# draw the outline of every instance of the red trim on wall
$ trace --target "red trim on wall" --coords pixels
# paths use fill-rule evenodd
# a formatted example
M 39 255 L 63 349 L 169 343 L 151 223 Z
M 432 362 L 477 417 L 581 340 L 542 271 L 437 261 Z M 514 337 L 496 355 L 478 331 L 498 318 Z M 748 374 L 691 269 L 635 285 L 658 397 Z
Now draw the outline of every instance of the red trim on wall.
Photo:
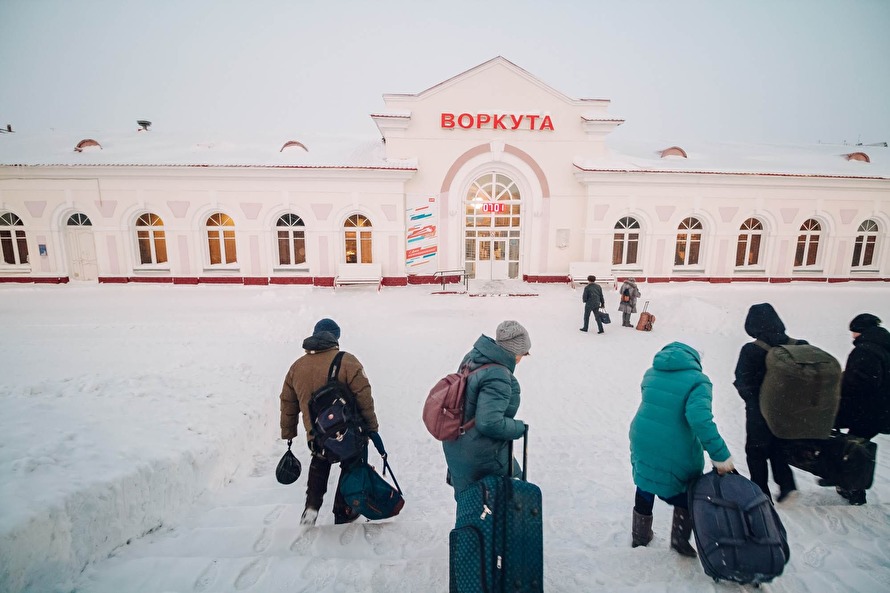
M 113 284 L 117 284 L 128 283 L 129 279 L 126 277 L 100 277 L 96 280 L 101 284 L 104 283 Z
M 335 279 L 334 277 L 315 277 L 313 283 L 315 286 L 326 287 L 333 287 Z
M 569 283 L 571 280 L 569 276 L 565 275 L 523 275 L 523 281 L 530 283 Z
M 0 283 L 23 283 L 46 284 L 65 284 L 69 283 L 69 277 L 40 277 L 18 276 L 14 276 L 12 277 L 0 277 Z
M 383 277 L 381 282 L 383 286 L 393 287 L 398 286 L 407 286 L 408 282 L 406 277 Z
M 194 277 L 173 277 L 173 285 L 198 285 L 198 278 Z
M 270 279 L 267 277 L 244 277 L 244 285 L 267 285 L 270 283 Z
M 204 284 L 244 284 L 244 280 L 243 277 L 199 277 L 197 282 Z
M 138 283 L 173 283 L 173 279 L 170 277 L 129 277 L 128 280 L 129 282 Z
M 300 277 L 271 277 L 268 282 L 273 285 L 313 285 L 313 278 L 308 276 L 302 276 Z

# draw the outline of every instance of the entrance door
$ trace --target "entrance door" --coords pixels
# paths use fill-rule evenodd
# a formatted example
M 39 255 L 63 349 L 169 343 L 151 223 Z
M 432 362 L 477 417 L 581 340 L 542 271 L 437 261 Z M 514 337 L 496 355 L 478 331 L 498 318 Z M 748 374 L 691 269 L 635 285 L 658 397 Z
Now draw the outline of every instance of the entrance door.
M 87 227 L 68 227 L 68 248 L 69 270 L 73 281 L 95 281 L 98 277 L 98 270 L 95 245 L 92 230 Z
M 475 278 L 482 280 L 503 280 L 509 278 L 509 268 L 506 256 L 506 239 L 501 238 L 479 237 L 477 240 L 477 256 L 475 270 Z
M 521 195 L 515 183 L 504 175 L 496 173 L 485 173 L 470 185 L 465 203 L 465 268 L 470 278 L 482 280 L 499 280 L 520 278 Z

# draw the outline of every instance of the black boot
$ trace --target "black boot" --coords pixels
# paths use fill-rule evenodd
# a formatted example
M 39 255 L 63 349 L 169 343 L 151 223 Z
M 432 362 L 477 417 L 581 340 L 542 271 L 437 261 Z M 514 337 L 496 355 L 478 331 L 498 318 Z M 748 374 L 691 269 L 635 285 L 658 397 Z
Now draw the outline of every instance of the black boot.
M 690 545 L 689 541 L 692 531 L 692 519 L 687 510 L 679 507 L 674 507 L 673 520 L 671 532 L 671 548 L 675 550 L 680 554 L 687 557 L 697 557 L 695 549 Z
M 647 546 L 652 539 L 654 534 L 651 528 L 653 520 L 653 515 L 642 515 L 635 510 L 633 511 L 632 532 L 632 547 Z

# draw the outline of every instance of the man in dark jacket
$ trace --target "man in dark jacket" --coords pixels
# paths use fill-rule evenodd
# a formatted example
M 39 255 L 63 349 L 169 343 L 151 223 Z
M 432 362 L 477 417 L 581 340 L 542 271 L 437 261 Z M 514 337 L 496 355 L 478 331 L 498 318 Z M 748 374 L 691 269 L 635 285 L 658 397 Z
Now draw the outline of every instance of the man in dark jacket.
M 780 488 L 778 502 L 784 501 L 796 488 L 793 473 L 784 455 L 782 440 L 774 436 L 761 413 L 760 404 L 760 389 L 766 373 L 766 350 L 754 342 L 749 342 L 742 347 L 736 367 L 734 385 L 745 403 L 746 413 L 746 444 L 745 448 L 750 479 L 761 488 L 766 495 L 770 497 L 768 463 L 772 468 L 773 478 Z M 789 343 L 790 339 L 785 333 L 785 327 L 773 307 L 768 302 L 750 306 L 745 322 L 745 330 L 748 335 L 773 347 Z M 802 340 L 797 340 L 798 344 L 807 344 Z
M 330 366 L 339 349 L 340 328 L 335 321 L 325 318 L 316 324 L 312 335 L 304 340 L 302 346 L 306 353 L 294 362 L 286 375 L 280 396 L 280 417 L 281 439 L 291 440 L 297 436 L 299 418 L 302 414 L 304 430 L 312 455 L 307 480 L 306 504 L 301 520 L 301 525 L 308 526 L 314 525 L 326 491 L 332 463 L 313 451 L 312 426 L 314 419 L 310 415 L 309 404 L 312 394 L 326 383 Z M 339 380 L 347 384 L 355 397 L 355 402 L 370 437 L 379 430 L 370 385 L 362 365 L 354 355 L 344 352 L 338 376 Z M 345 468 L 342 464 L 333 506 L 334 524 L 348 523 L 361 516 L 347 505 L 338 487 Z
M 604 332 L 602 321 L 596 311 L 598 309 L 605 306 L 604 297 L 602 289 L 596 282 L 596 277 L 592 275 L 588 277 L 588 284 L 585 288 L 582 294 L 582 300 L 585 304 L 584 319 L 584 323 L 580 331 L 584 332 L 588 332 L 590 314 L 593 313 L 598 329 L 598 334 L 603 334 Z
M 842 380 L 840 406 L 835 422 L 835 428 L 849 428 L 848 433 L 869 440 L 881 432 L 890 432 L 890 332 L 880 326 L 881 320 L 873 314 L 863 313 L 855 317 L 850 323 L 849 328 L 852 333 L 854 348 L 848 356 Z M 866 504 L 865 490 L 837 490 L 854 505 Z

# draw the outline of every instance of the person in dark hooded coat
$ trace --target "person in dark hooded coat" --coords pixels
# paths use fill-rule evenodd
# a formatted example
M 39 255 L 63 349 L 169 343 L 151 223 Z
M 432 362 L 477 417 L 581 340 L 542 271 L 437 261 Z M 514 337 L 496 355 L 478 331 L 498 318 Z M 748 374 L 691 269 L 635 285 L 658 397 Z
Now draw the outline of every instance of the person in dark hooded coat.
M 771 497 L 769 486 L 769 466 L 771 466 L 774 480 L 781 489 L 776 499 L 782 503 L 796 488 L 793 473 L 785 457 L 782 440 L 774 436 L 760 410 L 760 391 L 766 372 L 766 350 L 752 341 L 742 347 L 735 370 L 734 386 L 745 403 L 746 415 L 746 442 L 745 449 L 750 479 L 761 488 L 766 495 Z M 761 340 L 772 347 L 788 344 L 791 339 L 785 334 L 785 327 L 772 305 L 762 303 L 750 306 L 745 322 L 745 332 L 753 338 Z M 807 344 L 802 340 L 797 340 L 797 344 Z
M 855 317 L 850 323 L 849 328 L 854 339 L 854 348 L 848 356 L 842 379 L 840 404 L 835 423 L 837 429 L 847 428 L 849 434 L 869 440 L 881 433 L 890 432 L 890 332 L 880 326 L 881 320 L 873 314 L 863 313 Z M 866 504 L 865 490 L 845 490 L 838 488 L 838 493 L 854 505 Z

